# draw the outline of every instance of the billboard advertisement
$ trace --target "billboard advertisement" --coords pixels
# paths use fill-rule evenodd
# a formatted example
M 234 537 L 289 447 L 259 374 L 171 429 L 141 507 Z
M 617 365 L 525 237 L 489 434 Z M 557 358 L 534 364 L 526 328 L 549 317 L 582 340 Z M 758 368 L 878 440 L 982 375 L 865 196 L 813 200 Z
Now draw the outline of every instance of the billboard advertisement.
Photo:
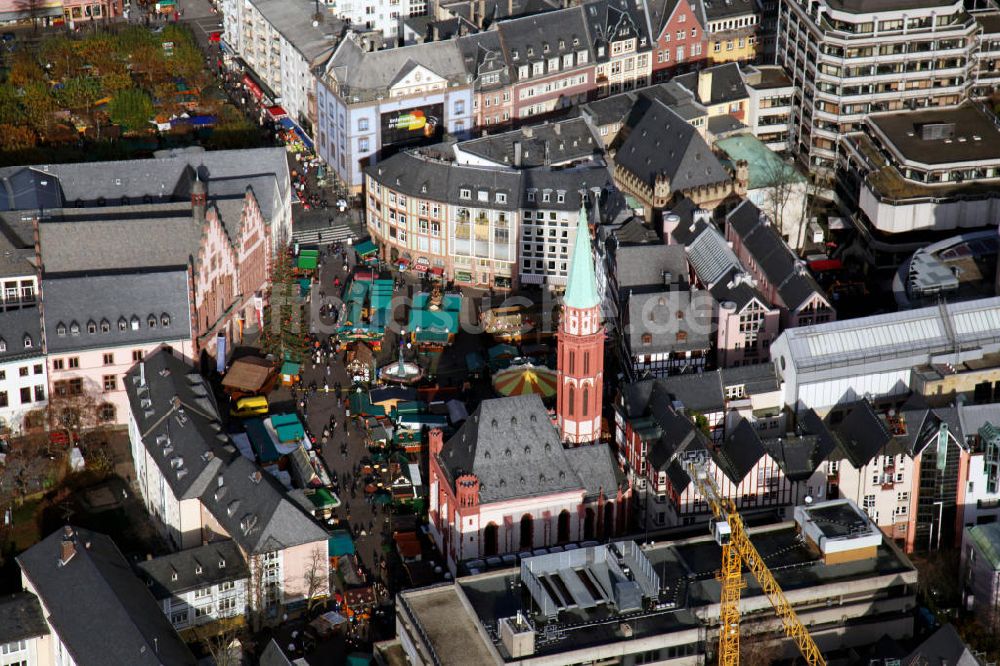
M 381 114 L 381 143 L 382 147 L 404 144 L 431 143 L 440 141 L 443 137 L 444 131 L 444 112 L 443 103 L 434 104 L 388 112 Z

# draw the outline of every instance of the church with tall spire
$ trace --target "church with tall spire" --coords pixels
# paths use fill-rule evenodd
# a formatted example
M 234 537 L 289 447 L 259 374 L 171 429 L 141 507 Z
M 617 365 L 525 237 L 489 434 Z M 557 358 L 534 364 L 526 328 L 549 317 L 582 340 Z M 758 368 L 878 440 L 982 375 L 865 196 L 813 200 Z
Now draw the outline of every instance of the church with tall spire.
M 604 350 L 605 336 L 601 313 L 601 299 L 596 279 L 589 224 L 585 206 L 581 206 L 566 290 L 563 299 L 559 328 L 557 335 L 558 345 L 557 423 L 562 441 L 571 445 L 590 443 L 600 438 L 602 421 Z

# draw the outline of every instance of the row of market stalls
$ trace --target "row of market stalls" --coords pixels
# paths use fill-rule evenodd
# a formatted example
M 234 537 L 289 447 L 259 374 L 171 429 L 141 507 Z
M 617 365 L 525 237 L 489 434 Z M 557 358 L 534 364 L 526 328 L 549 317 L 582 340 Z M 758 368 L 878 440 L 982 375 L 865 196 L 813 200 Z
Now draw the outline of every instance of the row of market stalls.
M 366 342 L 375 352 L 380 350 L 389 318 L 394 286 L 393 280 L 377 278 L 375 272 L 368 270 L 359 270 L 354 273 L 345 289 L 343 310 L 337 334 L 341 343 Z

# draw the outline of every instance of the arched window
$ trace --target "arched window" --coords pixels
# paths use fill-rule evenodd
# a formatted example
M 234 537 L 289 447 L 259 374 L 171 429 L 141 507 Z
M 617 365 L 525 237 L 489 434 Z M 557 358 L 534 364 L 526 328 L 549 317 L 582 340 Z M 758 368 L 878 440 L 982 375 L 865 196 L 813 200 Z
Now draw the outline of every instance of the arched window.
M 568 391 L 567 397 L 568 407 L 568 415 L 573 417 L 574 413 L 575 393 L 575 388 L 570 384 Z
M 29 335 L 25 335 L 23 340 L 24 346 L 27 349 L 32 347 L 33 345 L 33 341 L 31 336 Z
M 590 370 L 590 352 L 584 352 L 583 357 L 584 375 L 589 376 Z
M 582 410 L 582 414 L 584 417 L 588 417 L 589 407 L 589 385 L 584 385 L 583 390 Z
M 118 327 L 120 331 L 126 331 L 128 327 L 128 323 L 124 317 L 121 317 L 118 321 Z
M 65 337 L 67 330 L 65 325 L 61 322 L 56 325 L 56 332 L 59 337 Z
M 79 335 L 80 331 L 80 327 L 77 322 L 73 321 L 70 325 L 70 331 L 71 335 L 75 336 Z
M 97 326 L 95 322 L 91 320 L 87 324 L 87 328 L 88 334 L 95 334 L 97 331 Z
M 569 357 L 569 371 L 572 375 L 575 371 L 575 352 L 570 350 Z
M 147 324 L 150 329 L 155 329 L 157 325 L 157 318 L 151 314 L 147 319 Z
M 140 322 L 139 318 L 137 316 L 133 315 L 130 321 L 132 331 L 133 330 L 139 330 Z
M 104 333 L 110 333 L 110 324 L 108 320 L 102 319 L 100 324 L 101 332 Z
M 167 313 L 162 313 L 160 318 L 161 320 L 161 326 L 164 327 L 168 327 L 170 324 L 170 317 Z

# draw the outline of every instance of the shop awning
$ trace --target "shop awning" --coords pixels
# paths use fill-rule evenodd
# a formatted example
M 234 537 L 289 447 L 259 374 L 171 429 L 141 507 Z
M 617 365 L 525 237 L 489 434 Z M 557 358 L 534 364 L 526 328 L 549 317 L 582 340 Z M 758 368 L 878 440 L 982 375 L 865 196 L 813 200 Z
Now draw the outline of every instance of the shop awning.
M 374 255 L 377 251 L 377 246 L 369 239 L 354 246 L 355 251 L 358 256 L 363 257 Z
M 300 364 L 289 361 L 285 361 L 281 367 L 280 374 L 290 376 L 294 376 L 299 374 L 300 368 Z
M 310 137 L 306 133 L 302 128 L 297 125 L 295 125 L 293 129 L 307 149 L 312 152 L 314 152 L 314 144 Z
M 250 73 L 245 73 L 242 80 L 255 98 L 260 99 L 263 94 L 261 87 L 252 79 Z
M 273 119 L 278 120 L 287 117 L 287 113 L 282 107 L 278 105 L 274 105 L 267 108 L 267 112 Z
M 278 125 L 284 129 L 289 130 L 293 129 L 294 125 L 293 121 L 286 116 L 279 119 Z

